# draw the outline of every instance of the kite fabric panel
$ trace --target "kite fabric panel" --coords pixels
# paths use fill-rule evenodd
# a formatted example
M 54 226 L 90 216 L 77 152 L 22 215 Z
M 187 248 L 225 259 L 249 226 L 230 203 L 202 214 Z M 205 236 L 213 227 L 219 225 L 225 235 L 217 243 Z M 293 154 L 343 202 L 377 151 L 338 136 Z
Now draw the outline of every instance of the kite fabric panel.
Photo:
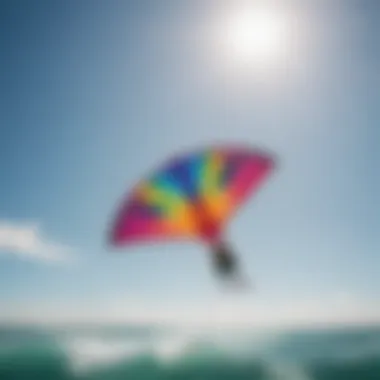
M 116 245 L 140 242 L 164 240 L 179 238 L 201 239 L 207 241 L 212 241 L 219 238 L 224 226 L 235 211 L 250 194 L 255 192 L 274 168 L 274 159 L 269 155 L 251 148 L 233 147 L 226 146 L 201 150 L 177 156 L 169 161 L 152 175 L 140 182 L 123 203 L 117 215 L 111 234 L 111 242 Z

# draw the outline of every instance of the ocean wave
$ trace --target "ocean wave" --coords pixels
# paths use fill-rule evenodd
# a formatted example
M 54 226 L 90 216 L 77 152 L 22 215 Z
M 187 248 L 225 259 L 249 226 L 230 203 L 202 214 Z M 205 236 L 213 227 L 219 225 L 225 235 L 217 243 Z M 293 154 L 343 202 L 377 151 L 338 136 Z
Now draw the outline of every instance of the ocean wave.
M 63 371 L 66 376 L 57 376 L 53 378 L 72 379 L 76 378 L 101 379 L 127 378 L 139 380 L 143 378 L 181 379 L 186 378 L 268 380 L 318 380 L 347 378 L 341 375 L 355 373 L 349 379 L 373 379 L 367 374 L 380 373 L 380 332 L 375 330 L 365 331 L 321 332 L 289 332 L 205 330 L 178 330 L 164 333 L 134 334 L 120 330 L 118 334 L 110 334 L 102 328 L 89 331 L 74 330 L 54 331 L 36 334 L 0 334 L 0 378 L 6 380 L 10 370 L 15 371 L 22 370 L 31 374 L 40 365 L 42 374 L 45 363 L 56 363 L 56 370 Z M 44 375 L 35 377 L 44 380 Z

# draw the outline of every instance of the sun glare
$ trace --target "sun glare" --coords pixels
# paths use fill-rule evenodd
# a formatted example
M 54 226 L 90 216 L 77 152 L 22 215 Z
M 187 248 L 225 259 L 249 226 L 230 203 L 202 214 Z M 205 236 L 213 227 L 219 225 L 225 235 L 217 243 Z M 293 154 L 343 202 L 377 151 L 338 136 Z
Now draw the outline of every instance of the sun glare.
M 268 63 L 272 60 L 276 59 L 281 53 L 284 48 L 286 31 L 284 18 L 273 10 L 268 8 L 260 8 L 251 6 L 239 10 L 233 14 L 228 23 L 226 41 L 228 45 L 228 53 L 236 60 L 245 62 L 262 61 Z

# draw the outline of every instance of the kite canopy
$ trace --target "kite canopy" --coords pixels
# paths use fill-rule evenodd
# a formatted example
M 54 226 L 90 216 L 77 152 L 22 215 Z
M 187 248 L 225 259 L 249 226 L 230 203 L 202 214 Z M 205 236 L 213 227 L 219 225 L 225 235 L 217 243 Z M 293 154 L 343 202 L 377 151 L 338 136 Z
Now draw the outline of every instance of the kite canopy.
M 122 204 L 112 228 L 110 238 L 111 244 L 118 245 L 175 239 L 196 239 L 211 243 L 219 240 L 226 224 L 236 210 L 250 194 L 255 193 L 274 168 L 274 158 L 268 154 L 251 148 L 234 146 L 220 146 L 196 151 L 177 156 L 167 162 L 150 176 L 138 184 Z

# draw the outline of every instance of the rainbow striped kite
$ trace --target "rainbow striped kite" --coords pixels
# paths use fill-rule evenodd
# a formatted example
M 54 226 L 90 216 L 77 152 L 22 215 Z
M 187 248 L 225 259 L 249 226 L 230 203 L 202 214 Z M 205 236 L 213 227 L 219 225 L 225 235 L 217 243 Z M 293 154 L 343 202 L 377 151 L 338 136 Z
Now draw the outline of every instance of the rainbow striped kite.
M 112 244 L 118 246 L 151 241 L 160 241 L 174 239 L 195 239 L 219 247 L 223 239 L 223 232 L 227 223 L 237 209 L 249 195 L 255 193 L 263 182 L 274 169 L 275 163 L 273 156 L 258 150 L 247 147 L 237 146 L 218 146 L 185 153 L 170 159 L 150 176 L 139 183 L 122 203 L 112 227 L 110 239 Z

